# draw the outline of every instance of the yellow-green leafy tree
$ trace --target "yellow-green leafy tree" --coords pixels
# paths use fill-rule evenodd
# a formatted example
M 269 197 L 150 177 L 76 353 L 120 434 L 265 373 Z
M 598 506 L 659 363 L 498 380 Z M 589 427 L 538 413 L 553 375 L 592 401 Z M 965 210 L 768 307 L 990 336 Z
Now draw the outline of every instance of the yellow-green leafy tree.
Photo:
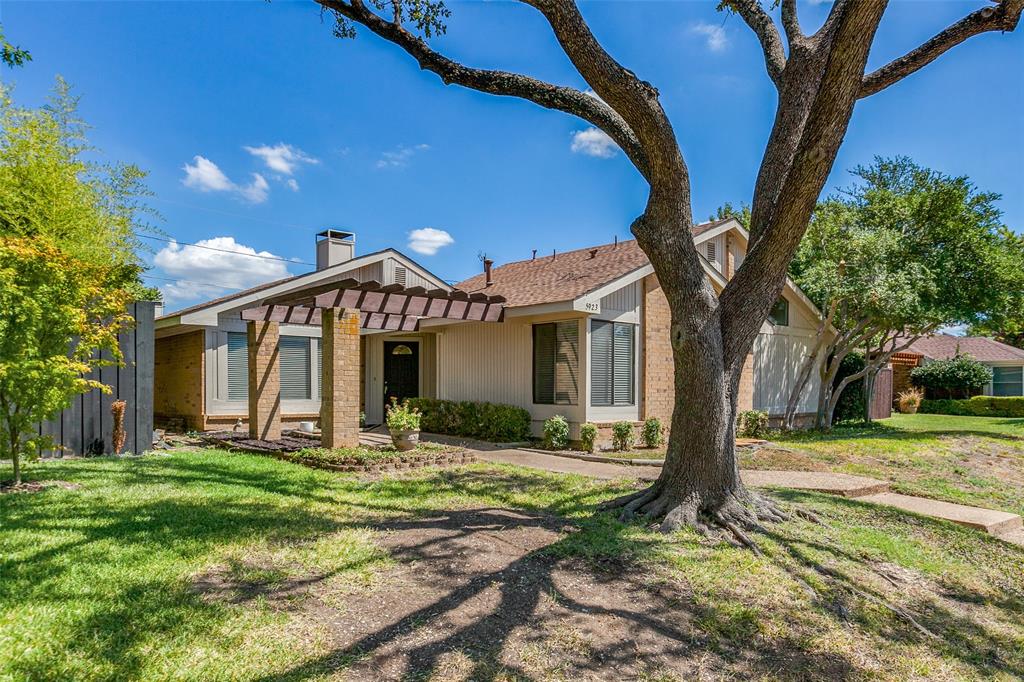
M 12 459 L 15 485 L 20 485 L 23 460 L 55 445 L 48 438 L 39 436 L 35 423 L 53 418 L 69 405 L 76 395 L 94 389 L 109 392 L 109 387 L 85 377 L 94 367 L 121 361 L 116 334 L 132 321 L 125 310 L 132 294 L 112 281 L 119 277 L 115 269 L 91 263 L 70 255 L 45 238 L 0 237 L 0 459 Z M 100 351 L 106 351 L 107 360 L 100 361 Z

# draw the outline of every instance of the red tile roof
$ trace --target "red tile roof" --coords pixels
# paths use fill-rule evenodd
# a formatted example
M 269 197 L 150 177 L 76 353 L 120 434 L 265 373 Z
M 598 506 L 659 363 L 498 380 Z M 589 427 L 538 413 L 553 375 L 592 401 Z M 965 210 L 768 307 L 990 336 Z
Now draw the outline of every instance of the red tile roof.
M 923 337 L 912 344 L 906 351 L 920 354 L 927 358 L 935 360 L 953 358 L 957 353 L 969 355 L 982 362 L 1024 361 L 1024 350 L 1019 349 L 986 337 L 961 337 L 945 334 L 936 334 L 929 336 Z
M 505 264 L 492 270 L 492 285 L 487 287 L 482 273 L 457 284 L 456 288 L 470 293 L 479 292 L 506 297 L 509 308 L 573 300 L 647 265 L 650 261 L 634 239 L 618 242 Z M 693 233 L 696 237 L 725 223 L 726 219 L 694 226 Z

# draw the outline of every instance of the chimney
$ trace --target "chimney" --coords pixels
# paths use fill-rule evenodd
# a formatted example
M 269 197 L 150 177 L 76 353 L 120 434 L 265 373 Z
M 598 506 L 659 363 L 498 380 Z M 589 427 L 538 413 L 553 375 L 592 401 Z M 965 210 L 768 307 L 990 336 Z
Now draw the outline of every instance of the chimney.
M 589 251 L 589 259 L 594 259 L 598 253 L 598 249 L 594 248 Z
M 317 234 L 316 249 L 316 267 L 317 271 L 352 260 L 355 256 L 354 233 L 350 232 L 328 229 Z
M 484 258 L 483 262 L 485 277 L 485 285 L 490 286 L 493 284 L 492 273 L 493 260 L 488 258 Z

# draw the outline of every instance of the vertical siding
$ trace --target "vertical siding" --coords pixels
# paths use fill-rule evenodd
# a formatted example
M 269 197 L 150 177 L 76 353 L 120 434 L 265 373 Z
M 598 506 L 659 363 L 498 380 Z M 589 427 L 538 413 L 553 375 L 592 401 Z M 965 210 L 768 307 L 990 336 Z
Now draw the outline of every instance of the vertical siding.
M 780 334 L 769 334 L 761 333 L 755 343 L 754 392 L 754 408 L 775 415 L 783 414 L 802 362 L 811 349 L 814 337 Z M 801 399 L 798 412 L 810 412 L 815 410 L 817 392 L 820 382 L 818 371 L 815 369 Z
M 530 409 L 532 405 L 532 390 L 531 325 L 510 323 L 494 324 L 481 323 L 451 326 L 437 336 L 437 354 L 438 398 L 452 400 L 484 401 L 511 404 Z
M 614 292 L 603 297 L 600 302 L 602 311 L 628 312 L 632 312 L 636 310 L 639 303 L 639 282 L 621 288 Z
M 388 258 L 377 265 L 382 268 L 381 273 L 383 284 L 390 284 L 395 283 L 395 267 L 406 267 L 393 258 Z M 410 287 L 421 286 L 428 289 L 436 288 L 436 284 L 418 274 L 415 269 L 407 267 L 405 286 Z

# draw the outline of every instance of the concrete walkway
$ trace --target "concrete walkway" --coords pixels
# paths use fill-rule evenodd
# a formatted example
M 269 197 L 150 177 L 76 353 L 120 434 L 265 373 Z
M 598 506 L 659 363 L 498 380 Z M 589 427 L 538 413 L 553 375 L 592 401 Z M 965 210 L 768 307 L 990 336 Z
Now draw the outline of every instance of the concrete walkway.
M 829 493 L 866 502 L 891 506 L 910 512 L 957 523 L 978 529 L 1013 544 L 1024 546 L 1024 521 L 1016 514 L 944 502 L 889 492 L 889 483 L 875 479 L 838 473 L 818 472 L 743 470 L 740 475 L 744 483 L 753 487 L 784 488 Z M 476 454 L 481 460 L 513 464 L 553 472 L 585 475 L 602 479 L 630 478 L 655 481 L 660 472 L 660 466 L 632 466 L 584 460 L 520 449 L 479 449 Z

